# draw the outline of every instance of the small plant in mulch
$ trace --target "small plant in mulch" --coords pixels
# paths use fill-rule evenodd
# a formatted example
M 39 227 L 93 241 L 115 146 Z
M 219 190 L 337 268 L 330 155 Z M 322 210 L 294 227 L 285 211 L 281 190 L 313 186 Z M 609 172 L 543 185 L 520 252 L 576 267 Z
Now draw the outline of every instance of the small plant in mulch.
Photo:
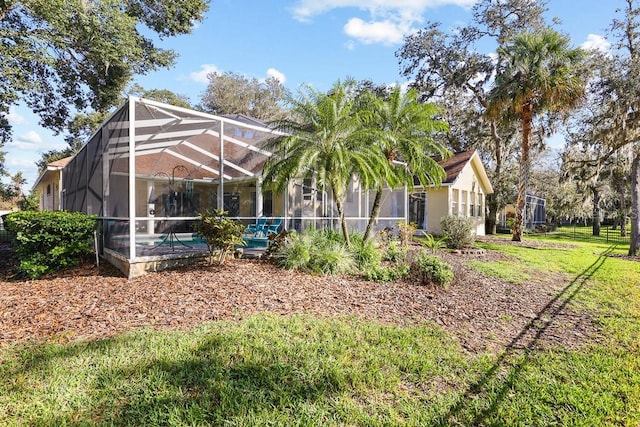
M 309 230 L 303 233 L 292 233 L 285 237 L 283 241 L 272 253 L 271 257 L 279 267 L 291 270 L 299 270 L 323 274 L 342 274 L 351 273 L 357 266 L 352 252 L 347 249 L 340 234 L 329 230 Z
M 245 245 L 242 236 L 245 229 L 244 225 L 229 218 L 227 212 L 221 209 L 215 209 L 200 214 L 200 219 L 196 226 L 197 231 L 206 241 L 209 253 L 209 264 L 212 265 L 216 254 L 219 264 L 223 264 L 228 254 L 234 252 L 236 246 Z
M 268 236 L 268 244 L 267 248 L 262 256 L 262 259 L 272 259 L 275 253 L 276 253 L 282 248 L 290 234 L 287 230 L 283 230 L 279 233 L 275 233 L 271 232 Z
M 398 230 L 398 236 L 400 243 L 401 247 L 408 247 L 411 242 L 412 242 L 414 234 L 417 229 L 417 225 L 415 223 L 411 223 L 397 222 Z
M 454 278 L 454 274 L 452 265 L 440 259 L 438 256 L 430 254 L 424 249 L 417 255 L 415 262 L 412 265 L 412 269 L 419 280 L 417 281 L 423 285 L 434 284 L 445 289 L 449 287 Z
M 453 215 L 448 215 L 441 218 L 440 222 L 445 238 L 446 247 L 450 249 L 462 249 L 472 247 L 475 242 L 475 234 L 473 230 L 473 220 L 470 218 Z
M 447 238 L 445 236 L 441 237 L 437 237 L 422 230 L 423 238 L 424 236 L 423 244 L 430 250 L 431 254 L 436 254 L 438 250 L 442 248 L 445 244 Z

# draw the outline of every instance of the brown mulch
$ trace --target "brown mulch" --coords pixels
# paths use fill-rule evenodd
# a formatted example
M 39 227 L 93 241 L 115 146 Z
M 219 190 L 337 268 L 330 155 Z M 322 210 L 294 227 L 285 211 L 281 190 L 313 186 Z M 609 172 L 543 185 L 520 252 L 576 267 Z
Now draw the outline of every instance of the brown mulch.
M 264 261 L 231 259 L 223 266 L 196 265 L 192 267 L 150 274 L 129 281 L 108 265 L 97 267 L 88 264 L 38 280 L 14 280 L 11 276 L 15 262 L 7 245 L 0 245 L 0 345 L 15 342 L 53 340 L 64 342 L 79 339 L 102 339 L 139 327 L 151 327 L 159 329 L 186 329 L 205 322 L 221 319 L 241 319 L 256 313 L 267 312 L 284 315 L 305 313 L 320 316 L 348 316 L 390 324 L 413 325 L 432 322 L 457 336 L 462 346 L 470 352 L 499 351 L 508 348 L 534 348 L 557 345 L 571 349 L 598 338 L 598 331 L 588 315 L 571 311 L 565 304 L 571 293 L 570 278 L 548 274 L 523 285 L 482 276 L 464 265 L 470 259 L 485 260 L 505 259 L 505 255 L 491 251 L 484 255 L 461 255 L 441 253 L 454 267 L 456 278 L 449 290 L 407 282 L 382 284 L 351 277 L 320 276 L 281 270 Z

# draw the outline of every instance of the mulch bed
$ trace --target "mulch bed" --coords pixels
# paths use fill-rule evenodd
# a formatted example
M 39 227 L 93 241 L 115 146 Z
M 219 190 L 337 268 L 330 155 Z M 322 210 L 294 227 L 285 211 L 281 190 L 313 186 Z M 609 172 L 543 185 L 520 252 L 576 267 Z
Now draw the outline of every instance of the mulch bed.
M 591 318 L 585 314 L 572 312 L 564 303 L 570 278 L 559 276 L 540 277 L 524 285 L 479 275 L 464 264 L 471 259 L 487 260 L 504 259 L 505 255 L 490 250 L 485 254 L 451 254 L 442 252 L 441 256 L 453 265 L 456 279 L 448 290 L 418 285 L 412 282 L 384 283 L 369 282 L 356 277 L 321 276 L 281 270 L 264 261 L 230 259 L 222 266 L 195 265 L 191 267 L 150 274 L 129 280 L 121 276 L 117 270 L 104 264 L 98 268 L 88 264 L 37 280 L 18 280 L 11 278 L 15 261 L 8 246 L 0 244 L 0 345 L 18 342 L 50 340 L 65 342 L 80 339 L 102 339 L 139 327 L 162 329 L 187 329 L 202 323 L 222 319 L 241 319 L 256 313 L 267 312 L 285 315 L 302 313 L 320 316 L 349 316 L 388 324 L 407 325 L 434 323 L 455 335 L 466 350 L 475 353 L 485 351 L 497 352 L 506 348 L 537 348 L 552 345 L 573 348 L 598 338 L 598 332 Z

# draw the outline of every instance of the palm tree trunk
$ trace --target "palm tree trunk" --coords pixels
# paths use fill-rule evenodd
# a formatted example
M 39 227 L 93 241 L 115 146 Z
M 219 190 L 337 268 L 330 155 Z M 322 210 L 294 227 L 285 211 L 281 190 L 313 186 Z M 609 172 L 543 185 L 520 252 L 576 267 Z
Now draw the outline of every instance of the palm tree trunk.
M 364 238 L 365 243 L 369 238 L 373 229 L 373 226 L 379 215 L 381 207 L 382 192 L 382 188 L 378 188 L 375 196 L 370 215 L 370 217 L 365 231 Z
M 494 179 L 496 183 L 500 183 L 502 179 L 502 140 L 497 131 L 497 127 L 495 121 L 492 120 L 490 124 L 491 133 L 494 144 L 494 150 L 495 166 L 493 179 Z M 496 234 L 497 230 L 497 214 L 499 207 L 498 193 L 495 192 L 487 197 L 488 216 L 485 225 L 485 232 L 488 234 Z
M 516 215 L 513 230 L 512 241 L 521 241 L 523 232 L 524 220 L 524 212 L 526 200 L 526 192 L 530 166 L 530 157 L 529 159 L 530 145 L 529 138 L 531 133 L 533 113 L 531 104 L 527 104 L 523 106 L 522 119 L 522 138 L 521 157 L 520 162 L 521 166 L 518 187 L 518 195 L 516 207 Z
M 632 191 L 631 222 L 631 228 L 630 245 L 628 255 L 633 256 L 637 256 L 640 245 L 640 219 L 639 215 L 640 211 L 639 207 L 640 201 L 640 154 L 636 154 L 633 158 L 631 175 L 630 179 Z
M 334 198 L 338 212 L 340 217 L 341 227 L 346 247 L 350 249 L 350 240 L 344 212 L 343 202 L 342 198 L 338 197 L 337 193 L 333 185 L 333 192 Z

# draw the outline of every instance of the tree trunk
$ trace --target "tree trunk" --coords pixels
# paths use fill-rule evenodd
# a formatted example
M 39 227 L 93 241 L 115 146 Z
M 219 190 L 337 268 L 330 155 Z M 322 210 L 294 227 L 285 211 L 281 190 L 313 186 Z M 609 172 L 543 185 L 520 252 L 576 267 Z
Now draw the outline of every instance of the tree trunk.
M 373 229 L 374 224 L 378 217 L 381 207 L 382 192 L 382 188 L 379 188 L 376 193 L 372 207 L 369 220 L 365 231 L 364 238 L 365 243 L 369 238 Z
M 524 222 L 524 214 L 526 199 L 526 192 L 530 166 L 530 160 L 529 156 L 530 148 L 530 142 L 529 140 L 531 132 L 533 116 L 533 112 L 531 104 L 527 104 L 523 106 L 522 119 L 522 142 L 520 162 L 520 173 L 518 187 L 518 194 L 516 208 L 516 214 L 513 229 L 512 241 L 521 241 L 523 232 Z
M 337 194 L 334 185 L 333 192 L 334 198 L 338 212 L 340 217 L 341 227 L 346 247 L 350 249 L 350 240 L 344 212 L 344 208 L 342 203 L 343 201 Z
M 494 154 L 495 160 L 494 179 L 496 183 L 501 183 L 502 177 L 501 178 L 502 160 L 502 140 L 497 131 L 497 127 L 494 121 L 491 121 L 490 125 L 491 133 L 494 144 Z M 499 207 L 498 199 L 498 195 L 495 193 L 496 189 L 494 189 L 494 194 L 488 195 L 486 201 L 488 209 L 488 216 L 485 225 L 485 233 L 490 234 L 497 234 L 497 215 Z
M 485 232 L 488 234 L 497 234 L 497 217 L 498 205 L 497 198 L 495 194 L 491 194 L 486 196 L 486 202 L 488 209 L 488 214 L 487 218 L 485 222 Z
M 621 237 L 626 237 L 627 233 L 626 234 L 627 217 L 626 212 L 627 206 L 626 208 L 625 191 L 625 187 L 623 183 L 618 182 L 616 186 L 619 196 L 619 215 L 618 213 L 619 218 L 620 232 Z
M 591 186 L 592 196 L 592 204 L 593 202 L 592 211 L 592 236 L 600 236 L 600 193 L 595 184 Z
M 632 202 L 631 211 L 631 228 L 630 245 L 628 255 L 633 256 L 637 256 L 640 245 L 640 219 L 639 215 L 640 191 L 640 154 L 636 154 L 633 159 L 630 178 Z

